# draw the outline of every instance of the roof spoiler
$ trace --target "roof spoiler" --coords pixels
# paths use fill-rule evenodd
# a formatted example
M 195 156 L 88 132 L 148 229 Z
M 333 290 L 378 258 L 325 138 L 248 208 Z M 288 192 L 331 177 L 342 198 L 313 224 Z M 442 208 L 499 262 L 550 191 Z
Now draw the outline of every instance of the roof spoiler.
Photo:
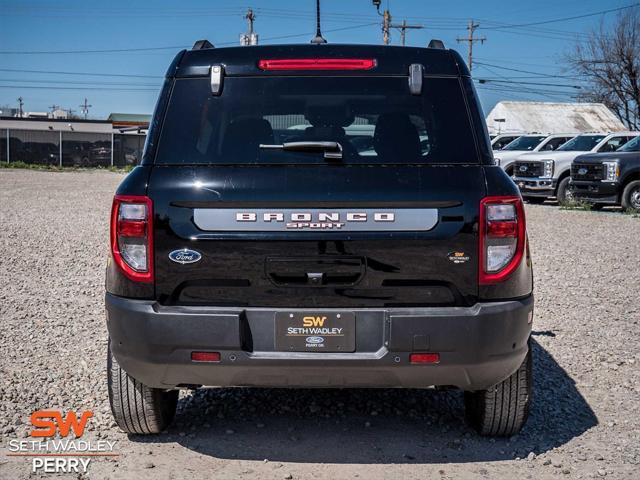
M 195 42 L 192 48 L 192 50 L 196 50 L 211 49 L 215 48 L 213 44 L 211 43 L 206 39 L 202 39 Z
M 431 39 L 428 45 L 428 48 L 439 49 L 444 50 L 445 46 L 443 41 L 438 39 Z

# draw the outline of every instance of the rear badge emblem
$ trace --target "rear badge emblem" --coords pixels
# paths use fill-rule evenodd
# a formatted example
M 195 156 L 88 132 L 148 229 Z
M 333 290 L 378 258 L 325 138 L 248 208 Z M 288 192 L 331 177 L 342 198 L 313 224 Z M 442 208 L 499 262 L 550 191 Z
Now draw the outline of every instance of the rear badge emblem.
M 450 252 L 447 256 L 448 260 L 452 262 L 452 263 L 459 264 L 468 262 L 470 260 L 470 256 L 467 255 L 463 252 Z
M 185 249 L 175 250 L 169 253 L 169 258 L 174 262 L 182 264 L 189 264 L 197 262 L 203 257 L 199 252 L 192 250 L 184 248 Z

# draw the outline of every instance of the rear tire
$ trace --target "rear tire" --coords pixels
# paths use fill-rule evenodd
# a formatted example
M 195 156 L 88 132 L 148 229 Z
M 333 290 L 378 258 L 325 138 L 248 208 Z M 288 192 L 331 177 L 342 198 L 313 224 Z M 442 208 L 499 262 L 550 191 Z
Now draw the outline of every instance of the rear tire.
M 117 424 L 125 433 L 138 434 L 154 434 L 162 432 L 169 426 L 175 415 L 179 391 L 167 391 L 146 386 L 128 375 L 118 364 L 112 353 L 109 339 L 107 363 L 108 391 L 112 413 Z
M 621 204 L 624 209 L 630 209 L 640 211 L 640 180 L 636 180 L 631 182 L 626 185 L 623 191 Z
M 526 422 L 529 412 L 532 395 L 532 360 L 531 345 L 525 359 L 519 369 L 508 378 L 486 390 L 471 392 L 465 392 L 465 406 L 467 421 L 482 436 L 511 436 L 517 434 Z
M 570 181 L 570 177 L 564 177 L 559 183 L 557 189 L 556 197 L 559 204 L 562 205 L 566 203 L 571 200 L 572 200 L 573 196 L 568 189 Z

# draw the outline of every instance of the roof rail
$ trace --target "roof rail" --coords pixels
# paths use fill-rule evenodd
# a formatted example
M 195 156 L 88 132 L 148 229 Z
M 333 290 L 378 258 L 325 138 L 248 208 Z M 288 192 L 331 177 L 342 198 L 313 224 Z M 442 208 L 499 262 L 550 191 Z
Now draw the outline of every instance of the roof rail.
M 202 39 L 195 42 L 192 48 L 192 50 L 197 50 L 210 49 L 215 48 L 214 45 L 207 40 L 206 39 Z
M 445 46 L 443 41 L 438 39 L 431 39 L 428 45 L 428 48 L 439 49 L 445 49 Z

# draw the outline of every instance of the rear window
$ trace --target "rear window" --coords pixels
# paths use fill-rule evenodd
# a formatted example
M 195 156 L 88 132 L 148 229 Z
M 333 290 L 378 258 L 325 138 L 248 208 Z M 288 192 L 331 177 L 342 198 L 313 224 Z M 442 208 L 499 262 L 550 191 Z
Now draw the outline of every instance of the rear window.
M 530 151 L 537 147 L 546 137 L 544 136 L 522 136 L 512 142 L 502 149 L 504 150 L 511 151 Z
M 639 136 L 634 139 L 630 141 L 618 149 L 617 151 L 624 152 L 640 152 L 640 136 Z
M 557 149 L 557 151 L 589 151 L 593 149 L 597 144 L 605 138 L 605 135 L 580 135 L 575 137 Z
M 259 146 L 301 141 L 329 141 L 341 143 L 345 163 L 387 164 L 428 163 L 479 163 L 468 113 L 458 78 L 424 78 L 422 95 L 410 95 L 406 77 L 283 77 L 227 77 L 220 97 L 211 95 L 208 78 L 176 79 L 162 129 L 155 163 L 160 164 L 188 164 L 325 163 L 321 152 L 298 152 L 264 149 Z

